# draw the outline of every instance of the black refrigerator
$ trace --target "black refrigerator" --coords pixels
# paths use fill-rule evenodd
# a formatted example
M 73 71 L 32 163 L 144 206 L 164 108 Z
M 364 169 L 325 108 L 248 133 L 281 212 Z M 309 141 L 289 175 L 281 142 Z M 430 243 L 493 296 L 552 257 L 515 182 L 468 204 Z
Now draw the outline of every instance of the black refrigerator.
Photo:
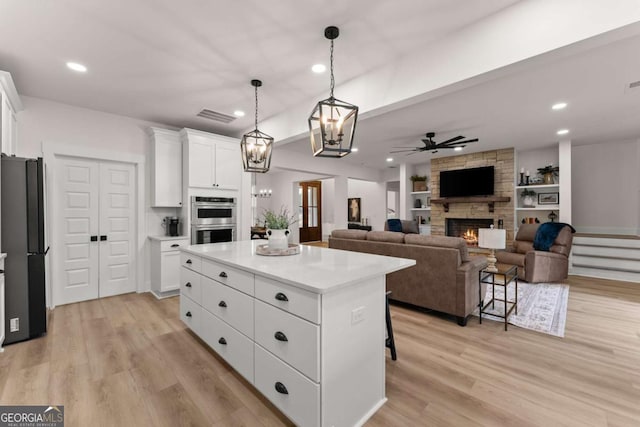
M 28 159 L 1 155 L 1 192 L 2 252 L 7 254 L 5 264 L 5 343 L 8 344 L 33 338 L 46 333 L 47 327 L 45 291 L 45 257 L 46 253 L 44 227 L 43 166 L 42 159 Z

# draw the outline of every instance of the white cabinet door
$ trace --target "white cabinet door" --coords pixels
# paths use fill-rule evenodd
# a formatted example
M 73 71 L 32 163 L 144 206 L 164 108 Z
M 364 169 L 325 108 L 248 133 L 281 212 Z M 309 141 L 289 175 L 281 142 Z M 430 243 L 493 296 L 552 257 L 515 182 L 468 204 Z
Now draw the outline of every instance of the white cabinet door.
M 214 176 L 215 172 L 214 168 L 215 164 L 215 145 L 209 141 L 194 141 L 190 140 L 188 149 L 189 155 L 189 187 L 200 187 L 213 188 L 215 183 Z
M 161 281 L 160 288 L 161 292 L 165 292 L 177 289 L 180 287 L 180 251 L 170 251 L 166 252 L 162 252 L 160 257 Z
M 242 163 L 239 145 L 235 146 L 230 143 L 216 143 L 215 174 L 216 172 L 216 188 L 222 189 L 239 190 L 241 186 Z
M 152 207 L 182 207 L 182 148 L 179 136 L 176 132 L 174 136 L 157 133 L 153 135 L 151 151 L 152 149 L 152 199 L 151 203 Z
M 5 283 L 4 274 L 0 274 L 0 352 L 4 351 L 3 350 L 2 346 L 5 339 Z M 4 269 L 3 265 L 1 269 Z

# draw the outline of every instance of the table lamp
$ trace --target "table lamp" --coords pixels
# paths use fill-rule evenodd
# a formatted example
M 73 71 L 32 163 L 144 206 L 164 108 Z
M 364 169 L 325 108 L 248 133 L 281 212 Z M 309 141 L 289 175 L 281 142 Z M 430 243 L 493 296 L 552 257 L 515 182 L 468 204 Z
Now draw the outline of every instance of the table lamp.
M 488 265 L 485 271 L 492 272 L 497 272 L 495 252 L 495 249 L 505 249 L 506 245 L 506 229 L 494 229 L 493 224 L 490 229 L 482 228 L 479 229 L 478 247 L 483 248 L 490 249 L 490 253 L 487 259 Z

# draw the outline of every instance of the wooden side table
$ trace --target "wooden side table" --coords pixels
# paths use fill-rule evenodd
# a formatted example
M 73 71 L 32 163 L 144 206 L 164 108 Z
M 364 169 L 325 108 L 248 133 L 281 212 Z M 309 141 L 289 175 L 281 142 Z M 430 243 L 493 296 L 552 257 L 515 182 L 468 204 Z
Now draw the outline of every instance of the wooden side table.
M 496 317 L 503 318 L 505 331 L 507 331 L 508 317 L 514 309 L 517 316 L 518 282 L 517 265 L 497 264 L 498 272 L 491 272 L 484 269 L 479 272 L 479 323 L 482 324 L 482 314 L 486 313 Z M 492 297 L 490 301 L 483 305 L 482 283 L 492 285 Z M 490 304 L 494 310 L 496 301 L 504 303 L 504 316 L 493 313 L 487 313 L 485 310 Z M 495 296 L 495 286 L 504 286 L 504 299 L 497 299 Z M 513 300 L 508 300 L 508 285 L 513 282 L 515 285 L 515 295 Z M 510 308 L 507 307 L 511 304 Z

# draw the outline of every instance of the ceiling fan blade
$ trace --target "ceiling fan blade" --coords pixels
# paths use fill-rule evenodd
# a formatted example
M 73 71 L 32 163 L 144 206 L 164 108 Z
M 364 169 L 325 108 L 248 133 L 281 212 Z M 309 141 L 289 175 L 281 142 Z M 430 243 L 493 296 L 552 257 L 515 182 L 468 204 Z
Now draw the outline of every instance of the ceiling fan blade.
M 408 147 L 404 147 L 394 146 L 390 148 L 412 149 L 422 149 L 422 147 L 414 147 L 416 146 Z
M 472 143 L 478 141 L 478 139 L 471 139 L 473 140 L 460 141 L 444 144 L 446 143 L 442 143 L 437 146 L 439 147 L 444 148 L 453 148 L 457 146 L 459 146 L 463 144 Z
M 421 152 L 419 151 L 416 151 L 406 154 L 406 156 L 412 155 Z
M 465 138 L 464 136 L 460 135 L 456 137 L 455 137 L 437 144 L 438 145 L 447 144 L 453 142 L 458 141 Z

